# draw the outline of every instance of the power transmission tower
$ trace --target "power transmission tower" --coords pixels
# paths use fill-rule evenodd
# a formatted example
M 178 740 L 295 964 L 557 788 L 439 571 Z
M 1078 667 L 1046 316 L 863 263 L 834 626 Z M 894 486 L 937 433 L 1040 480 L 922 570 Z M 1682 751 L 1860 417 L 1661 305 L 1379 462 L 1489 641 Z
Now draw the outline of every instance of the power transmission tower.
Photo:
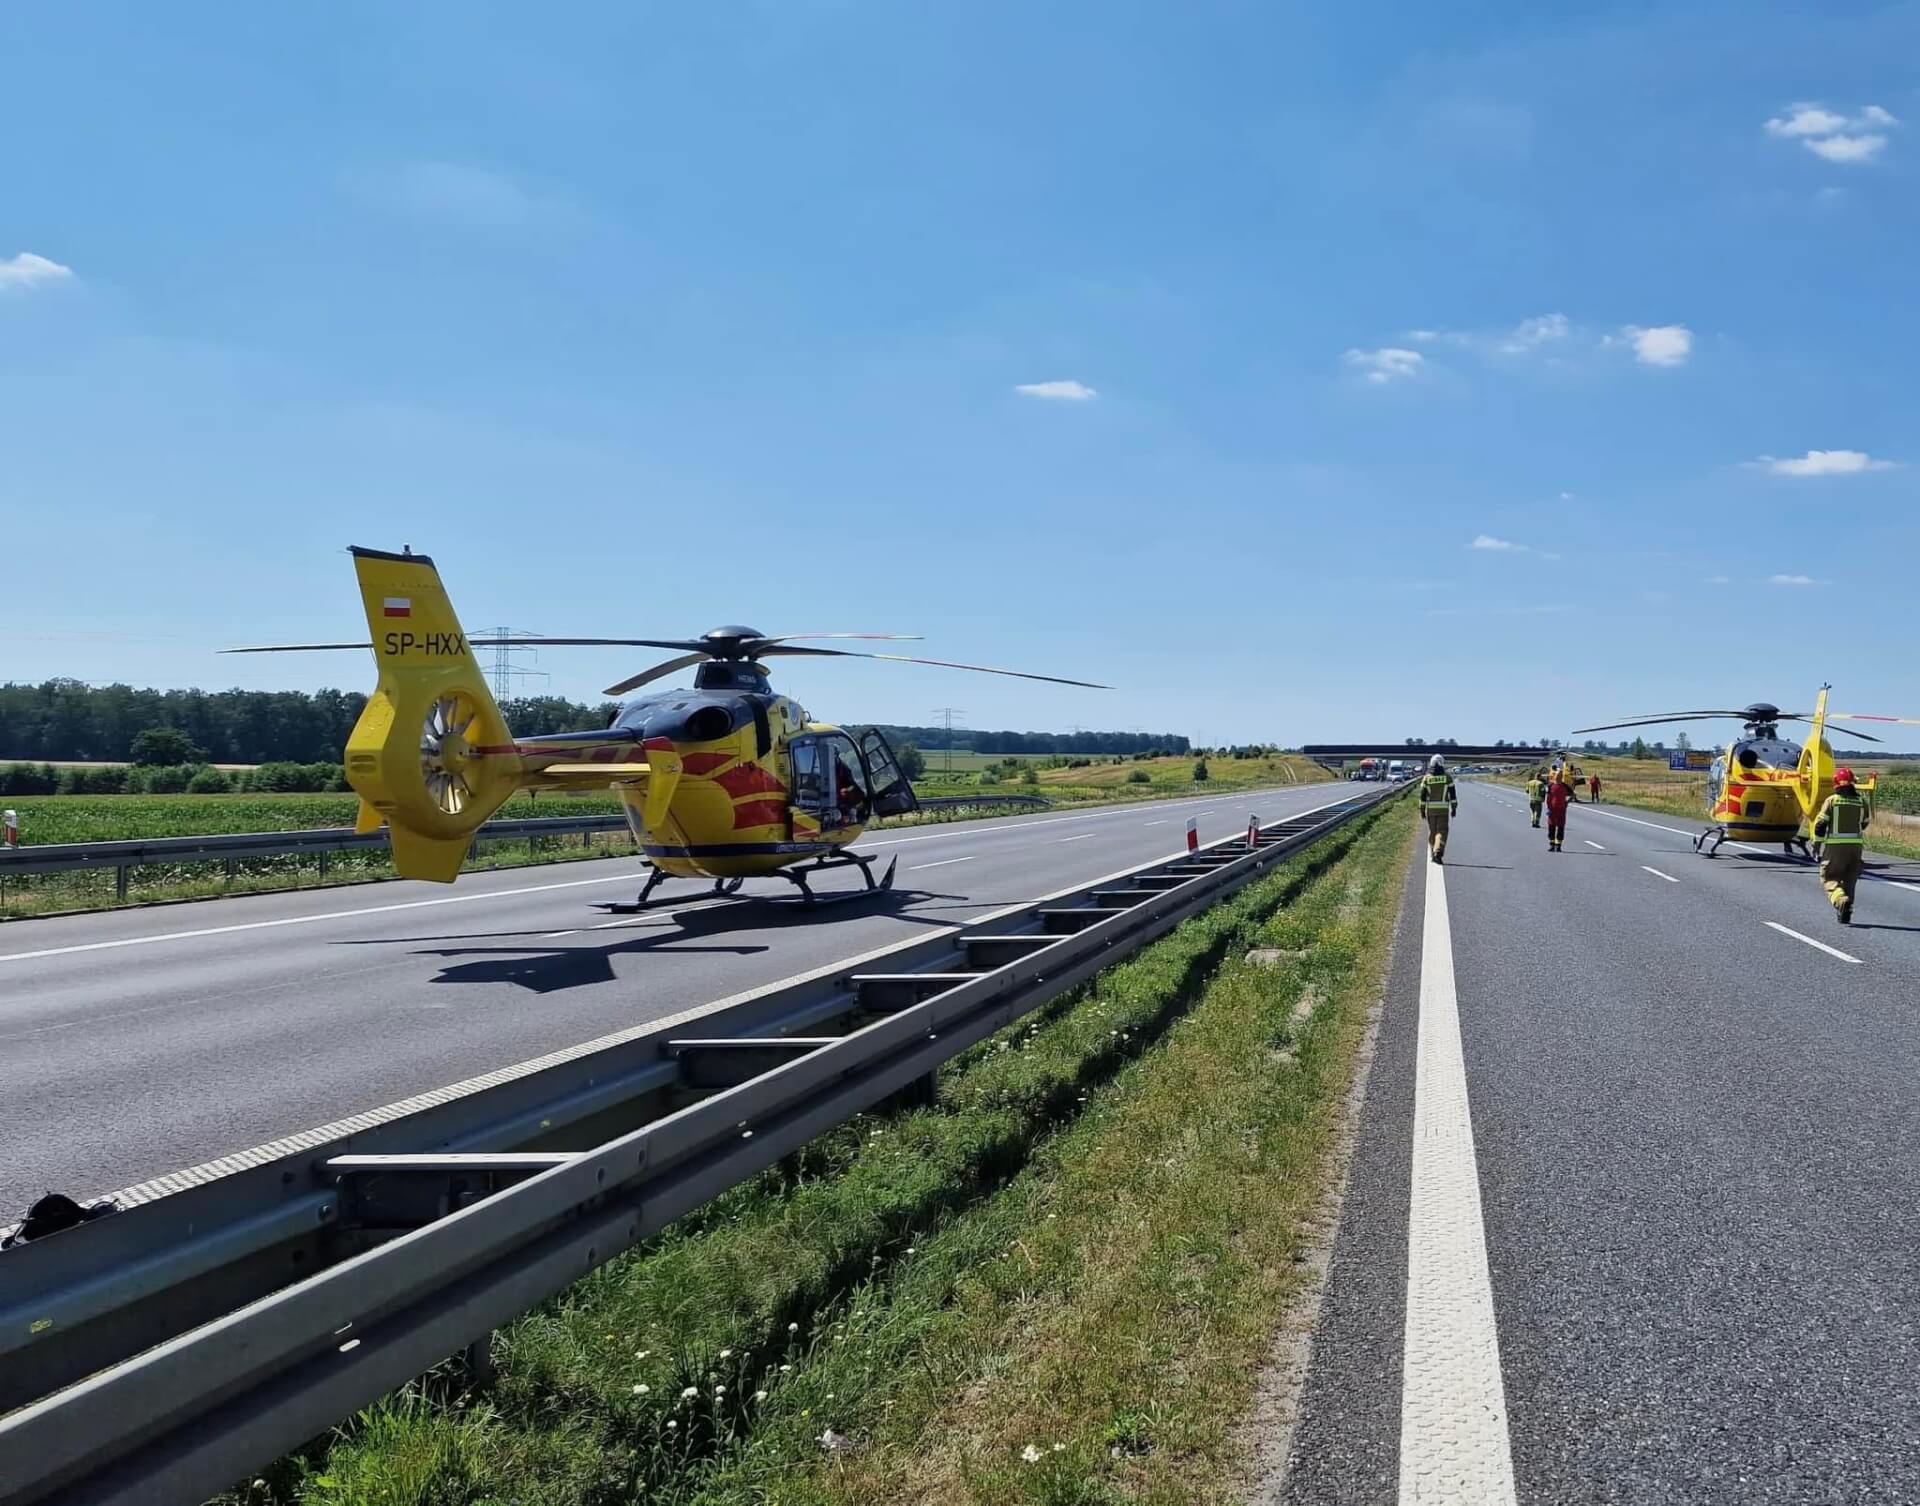
M 962 708 L 944 707 L 935 709 L 935 715 L 942 718 L 945 732 L 945 776 L 950 779 L 952 775 L 952 758 L 955 724 L 955 718 L 964 715 Z
M 542 635 L 502 626 L 492 629 L 489 635 L 494 641 L 491 645 L 493 660 L 489 675 L 496 700 L 512 699 L 515 680 L 548 679 L 547 672 L 519 666 L 512 658 L 518 654 L 537 654 L 535 643 L 515 640 L 536 640 Z

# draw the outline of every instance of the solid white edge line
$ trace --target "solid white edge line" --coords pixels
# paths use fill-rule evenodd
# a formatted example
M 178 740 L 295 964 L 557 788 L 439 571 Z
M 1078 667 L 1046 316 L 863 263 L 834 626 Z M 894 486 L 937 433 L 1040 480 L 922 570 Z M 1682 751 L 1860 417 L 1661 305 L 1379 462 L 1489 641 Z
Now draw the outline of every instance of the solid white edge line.
M 1670 883 L 1679 883 L 1678 879 L 1648 865 L 1641 865 L 1643 870 Z
M 1769 920 L 1763 923 L 1781 933 L 1846 962 L 1863 966 L 1862 960 L 1775 921 Z
M 1408 1237 L 1408 1260 L 1398 1498 L 1402 1506 L 1511 1506 L 1516 1496 L 1458 1009 L 1444 869 L 1428 864 L 1422 946 Z

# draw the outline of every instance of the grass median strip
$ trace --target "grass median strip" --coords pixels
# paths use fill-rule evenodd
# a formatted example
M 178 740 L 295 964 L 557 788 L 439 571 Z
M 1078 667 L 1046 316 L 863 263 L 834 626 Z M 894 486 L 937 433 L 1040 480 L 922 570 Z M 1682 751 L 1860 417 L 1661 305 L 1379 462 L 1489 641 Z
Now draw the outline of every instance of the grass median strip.
M 1346 1007 L 1387 901 L 1374 892 L 1405 857 L 1405 817 L 1392 812 L 1331 837 L 1248 890 L 943 1070 L 939 1106 L 894 1117 L 869 1116 L 816 1143 L 798 1162 L 733 1193 L 497 1337 L 501 1377 L 490 1393 L 462 1402 L 431 1377 L 355 1421 L 327 1453 L 292 1460 L 233 1498 L 451 1506 L 484 1502 L 891 1500 L 924 1487 L 928 1498 L 1082 1499 L 1013 1494 L 1084 1467 L 1088 1478 L 1163 1473 L 1173 1459 L 1203 1457 L 1224 1403 L 1208 1335 L 1233 1334 L 1242 1371 L 1273 1329 L 1270 1297 L 1291 1289 L 1292 1198 L 1310 1198 L 1359 1012 Z M 994 1442 L 1018 1421 L 1049 1453 L 1034 1466 Z M 1169 1297 L 1199 1304 L 1178 1322 L 1146 1330 Z M 950 1446 L 931 1454 L 913 1443 L 919 1426 L 937 1422 Z M 1168 1365 L 1187 1379 L 1135 1389 L 1142 1368 Z M 1238 960 L 1254 944 L 1275 949 L 1265 966 Z M 1051 1415 L 1011 1417 L 1023 1400 Z

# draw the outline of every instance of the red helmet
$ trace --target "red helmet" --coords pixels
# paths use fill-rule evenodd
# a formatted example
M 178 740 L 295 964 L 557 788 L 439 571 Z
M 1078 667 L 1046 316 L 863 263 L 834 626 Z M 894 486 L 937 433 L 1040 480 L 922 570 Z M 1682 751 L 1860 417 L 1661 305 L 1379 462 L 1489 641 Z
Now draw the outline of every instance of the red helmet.
M 1842 766 L 1835 770 L 1835 785 L 1844 786 L 1852 786 L 1855 782 L 1855 776 L 1850 767 Z

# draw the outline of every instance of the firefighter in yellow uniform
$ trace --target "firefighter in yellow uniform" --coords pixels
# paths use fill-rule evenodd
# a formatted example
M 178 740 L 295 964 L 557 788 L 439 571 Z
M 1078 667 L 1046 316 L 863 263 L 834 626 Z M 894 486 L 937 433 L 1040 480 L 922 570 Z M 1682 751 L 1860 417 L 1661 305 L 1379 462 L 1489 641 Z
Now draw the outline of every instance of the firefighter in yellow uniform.
M 1540 771 L 1537 767 L 1526 783 L 1527 802 L 1531 817 L 1531 826 L 1537 829 L 1540 823 L 1545 790 L 1545 783 Z
M 1426 775 L 1421 780 L 1421 806 L 1427 822 L 1432 862 L 1442 862 L 1447 841 L 1451 816 L 1457 813 L 1457 790 L 1453 776 L 1447 771 L 1442 755 L 1436 754 L 1431 758 Z
M 1852 770 L 1844 766 L 1835 771 L 1835 789 L 1817 811 L 1812 828 L 1813 836 L 1823 843 L 1821 877 L 1828 896 L 1836 910 L 1839 923 L 1850 925 L 1857 886 L 1863 867 L 1864 835 L 1870 819 L 1870 809 L 1857 787 Z

